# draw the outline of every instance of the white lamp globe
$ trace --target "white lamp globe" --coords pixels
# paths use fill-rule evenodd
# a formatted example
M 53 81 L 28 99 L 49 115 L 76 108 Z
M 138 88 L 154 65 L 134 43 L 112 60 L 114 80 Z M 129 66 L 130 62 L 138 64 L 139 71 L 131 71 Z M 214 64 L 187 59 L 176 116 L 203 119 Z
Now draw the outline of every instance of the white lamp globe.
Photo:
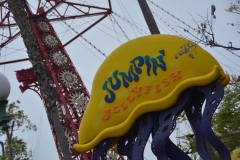
M 7 78 L 1 73 L 0 74 L 0 98 L 8 98 L 8 97 L 10 93 L 10 84 Z

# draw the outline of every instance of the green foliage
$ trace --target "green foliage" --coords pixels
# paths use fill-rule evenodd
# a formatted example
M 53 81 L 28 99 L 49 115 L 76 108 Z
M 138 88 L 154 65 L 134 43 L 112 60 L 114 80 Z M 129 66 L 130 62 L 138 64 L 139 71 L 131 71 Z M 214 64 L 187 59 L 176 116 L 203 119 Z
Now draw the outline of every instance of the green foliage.
M 22 111 L 19 106 L 18 106 L 21 103 L 18 101 L 11 103 L 6 106 L 6 111 L 8 115 L 12 119 L 8 125 L 9 125 L 9 127 L 8 131 L 5 131 L 1 130 L 0 132 L 0 136 L 2 136 L 6 135 L 6 138 L 4 142 L 0 141 L 1 146 L 2 154 L 0 157 L 1 160 L 8 160 L 6 159 L 13 160 L 30 160 L 32 157 L 32 150 L 28 151 L 27 148 L 27 143 L 22 140 L 24 139 L 20 139 L 16 136 L 13 136 L 14 132 L 15 131 L 19 130 L 23 132 L 28 131 L 36 131 L 37 129 L 36 125 L 31 123 L 31 122 L 26 114 L 25 116 L 23 109 Z
M 10 146 L 6 140 L 4 144 L 6 146 L 6 150 L 5 154 L 0 156 L 0 159 L 3 160 L 8 159 L 6 158 L 10 157 L 9 152 L 10 154 L 10 150 L 12 147 L 14 160 L 30 160 L 32 157 L 32 151 L 27 151 L 27 143 L 22 140 L 24 139 L 19 139 L 16 137 L 14 137 L 12 138 L 11 147 Z
M 218 108 L 218 113 L 213 116 L 212 125 L 215 132 L 221 139 L 225 144 L 228 148 L 230 152 L 240 146 L 240 119 L 239 121 L 240 113 L 240 82 L 237 82 L 237 77 L 232 75 L 232 79 L 228 85 L 225 89 L 225 95 L 223 98 L 222 102 Z
M 16 104 L 20 104 L 20 103 L 18 100 L 15 104 L 15 102 L 9 104 L 7 108 L 7 113 L 15 123 L 13 130 L 13 131 L 21 129 L 22 131 L 22 132 L 31 130 L 36 131 L 37 129 L 36 125 L 31 123 L 30 120 L 29 120 L 27 115 L 25 115 L 23 110 L 20 110 L 20 107 Z

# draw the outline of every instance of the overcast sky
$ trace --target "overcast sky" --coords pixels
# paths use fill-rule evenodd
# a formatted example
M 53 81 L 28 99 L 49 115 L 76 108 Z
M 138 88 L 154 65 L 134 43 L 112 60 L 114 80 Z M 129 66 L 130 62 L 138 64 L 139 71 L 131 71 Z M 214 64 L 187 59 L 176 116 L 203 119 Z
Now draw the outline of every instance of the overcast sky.
M 23 133 L 17 132 L 18 136 L 26 140 L 28 144 L 28 148 L 33 150 L 35 155 L 34 159 L 43 160 L 53 160 L 58 159 L 57 153 L 43 104 L 40 98 L 35 92 L 28 90 L 23 94 L 19 90 L 19 84 L 13 71 L 30 68 L 31 64 L 28 61 L 24 62 L 0 66 L 0 72 L 5 74 L 9 80 L 11 85 L 11 92 L 8 100 L 11 102 L 18 100 L 22 101 L 20 106 L 29 117 L 32 122 L 38 126 L 38 132 L 25 132 Z M 216 7 L 216 13 L 217 18 L 214 26 L 214 30 L 216 37 L 216 41 L 225 45 L 230 41 L 233 45 L 240 46 L 240 39 L 236 27 L 231 27 L 226 23 L 240 21 L 239 15 L 228 13 L 224 11 L 234 0 L 210 0 L 195 1 L 191 0 L 173 0 L 169 1 L 165 0 L 153 0 L 153 2 L 168 11 L 173 15 L 193 27 L 196 27 L 193 17 L 197 21 L 201 19 L 199 15 L 206 16 L 207 8 L 208 10 L 213 3 Z M 102 54 L 98 52 L 90 45 L 80 38 L 66 47 L 66 49 L 79 73 L 90 92 L 93 79 L 97 69 L 105 58 Z M 114 0 L 112 3 L 113 15 L 130 40 L 143 35 L 150 34 L 147 28 L 141 12 L 136 0 Z M 105 54 L 108 55 L 117 47 L 123 43 L 128 41 L 124 34 L 115 23 L 111 23 L 110 18 L 108 17 L 99 24 L 83 35 L 93 44 Z M 210 52 L 221 64 L 224 69 L 231 74 L 235 74 L 240 75 L 240 65 L 238 57 L 223 49 L 219 48 L 212 49 L 206 46 L 201 46 Z M 161 34 L 176 34 L 181 32 L 182 23 L 173 18 L 155 7 L 149 3 L 151 8 L 162 20 L 156 18 Z M 24 58 L 27 58 L 26 50 L 22 42 L 22 38 L 20 37 L 1 50 L 0 62 Z M 63 22 L 59 22 L 53 24 L 60 38 L 64 42 L 76 34 L 73 30 L 68 28 Z M 81 24 L 88 24 L 85 22 L 94 19 L 93 17 L 82 20 L 66 21 L 71 27 L 80 32 L 82 28 Z M 107 0 L 96 1 L 92 0 L 86 0 L 86 2 L 92 4 L 103 7 L 108 7 Z M 116 14 L 134 21 L 134 25 L 129 24 L 117 16 Z M 37 0 L 28 0 L 33 10 L 37 7 Z M 144 155 L 148 159 L 153 159 L 150 150 Z M 176 30 L 172 30 L 167 27 L 168 24 Z M 141 30 L 135 29 L 135 23 Z M 78 12 L 72 10 L 73 15 Z M 239 51 L 234 53 L 240 55 Z M 5 31 L 0 30 L 0 32 L 5 33 Z M 84 1 L 75 1 L 80 3 Z

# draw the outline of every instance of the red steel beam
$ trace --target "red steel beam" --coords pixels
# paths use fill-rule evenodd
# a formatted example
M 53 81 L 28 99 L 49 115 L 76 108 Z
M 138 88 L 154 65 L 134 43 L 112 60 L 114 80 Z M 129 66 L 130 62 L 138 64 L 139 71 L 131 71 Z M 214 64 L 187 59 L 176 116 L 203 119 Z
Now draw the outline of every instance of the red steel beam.
M 59 18 L 55 18 L 49 19 L 50 22 L 57 21 L 65 20 L 78 18 L 82 18 L 92 16 L 97 16 L 102 15 L 109 14 L 109 12 L 98 12 L 100 13 L 96 13 L 81 15 L 72 16 L 68 16 L 64 17 L 66 16 Z
M 2 48 L 12 41 L 20 35 L 20 30 L 19 32 L 14 35 L 15 36 L 9 37 L 8 36 L 8 40 L 7 40 L 1 44 L 0 43 L 0 48 Z
M 1 62 L 0 65 L 2 65 L 14 63 L 25 61 L 28 61 L 30 59 L 28 58 L 23 58 L 25 59 L 20 59 L 11 61 Z
M 88 7 L 98 9 L 105 10 L 109 10 L 109 8 L 106 8 L 94 6 L 86 5 L 77 3 L 69 2 L 63 2 L 61 3 L 67 4 L 71 6 L 74 5 L 84 7 Z
M 18 25 L 16 23 L 13 23 L 9 24 L 0 24 L 0 28 L 10 27 L 9 26 L 11 27 L 16 26 Z
M 77 35 L 73 38 L 63 45 L 63 47 L 67 46 L 67 45 L 76 39 L 84 33 L 94 26 L 106 17 L 107 17 L 108 14 L 105 15 L 97 21 L 90 26 L 86 29 Z
M 48 9 L 50 10 L 45 11 L 45 14 L 47 14 L 51 12 L 52 10 L 56 10 L 56 6 L 57 7 L 63 2 L 55 2 L 55 5 L 54 6 L 49 2 L 52 7 L 53 8 Z

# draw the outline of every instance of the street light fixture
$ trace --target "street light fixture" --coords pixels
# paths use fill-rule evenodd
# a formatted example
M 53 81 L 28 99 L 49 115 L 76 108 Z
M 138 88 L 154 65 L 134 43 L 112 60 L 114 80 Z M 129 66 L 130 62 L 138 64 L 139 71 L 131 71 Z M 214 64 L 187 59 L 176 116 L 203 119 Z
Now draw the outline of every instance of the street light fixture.
M 10 84 L 8 80 L 4 75 L 0 73 L 0 127 L 2 127 L 2 130 L 7 131 L 9 127 L 7 123 L 12 119 L 6 114 L 6 105 L 8 102 L 8 100 L 7 99 L 10 93 Z

